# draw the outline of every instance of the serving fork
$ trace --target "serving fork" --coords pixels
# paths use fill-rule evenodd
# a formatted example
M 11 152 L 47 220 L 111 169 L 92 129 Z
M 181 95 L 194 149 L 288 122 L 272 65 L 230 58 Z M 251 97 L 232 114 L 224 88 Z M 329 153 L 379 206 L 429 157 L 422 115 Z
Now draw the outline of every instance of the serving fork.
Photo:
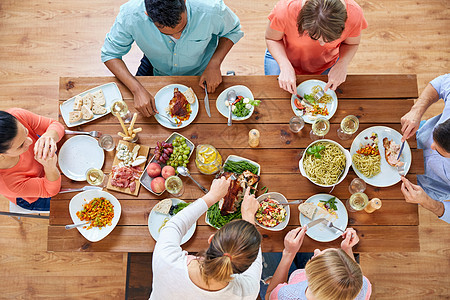
M 89 132 L 79 131 L 65 130 L 65 134 L 69 134 L 76 135 L 82 134 L 89 135 L 95 138 L 98 138 L 102 136 L 102 133 L 98 131 L 91 131 Z

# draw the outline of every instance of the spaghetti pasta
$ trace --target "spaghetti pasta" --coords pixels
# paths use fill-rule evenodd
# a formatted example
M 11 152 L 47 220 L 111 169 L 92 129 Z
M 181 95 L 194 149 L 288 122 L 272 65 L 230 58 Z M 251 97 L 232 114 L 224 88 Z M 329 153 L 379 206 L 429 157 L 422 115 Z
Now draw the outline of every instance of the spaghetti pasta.
M 364 155 L 356 153 L 352 156 L 352 160 L 356 169 L 368 178 L 369 178 L 373 177 L 381 172 L 381 157 L 378 153 L 378 155 Z
M 332 185 L 336 184 L 339 180 L 345 169 L 346 163 L 346 158 L 344 154 L 338 146 L 334 144 L 327 142 L 321 142 L 314 144 L 319 146 L 322 145 L 326 148 L 320 152 L 320 158 L 310 154 L 306 153 L 303 162 L 303 166 L 306 173 L 309 179 L 315 183 L 323 185 Z
M 318 103 L 331 103 L 333 100 L 333 98 L 329 95 L 325 93 L 324 94 L 318 101 Z M 312 88 L 312 91 L 311 96 L 315 97 L 314 96 L 320 91 L 323 90 L 321 86 L 317 85 Z

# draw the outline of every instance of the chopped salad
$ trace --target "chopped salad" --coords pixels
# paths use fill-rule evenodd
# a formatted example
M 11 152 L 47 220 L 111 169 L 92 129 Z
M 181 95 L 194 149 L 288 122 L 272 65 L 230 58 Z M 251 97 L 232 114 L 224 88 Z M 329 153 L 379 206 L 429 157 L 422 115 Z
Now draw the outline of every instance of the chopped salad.
M 99 227 L 101 229 L 107 225 L 111 226 L 114 215 L 114 207 L 111 202 L 103 197 L 98 198 L 93 198 L 90 202 L 83 205 L 83 209 L 75 213 L 81 221 L 91 221 L 87 229 L 91 229 L 93 227 Z M 82 227 L 86 229 L 86 226 Z
M 253 106 L 257 106 L 260 104 L 260 100 L 254 100 L 247 98 L 242 97 L 244 96 L 237 96 L 236 100 L 232 103 L 232 114 L 233 114 L 238 117 L 243 117 L 247 116 L 250 112 L 250 111 Z M 226 100 L 224 105 L 229 106 L 228 100 L 227 102 Z
M 264 226 L 269 227 L 275 227 L 286 219 L 287 214 L 285 208 L 275 200 L 274 200 L 269 197 L 260 202 L 260 206 L 255 216 L 257 221 Z

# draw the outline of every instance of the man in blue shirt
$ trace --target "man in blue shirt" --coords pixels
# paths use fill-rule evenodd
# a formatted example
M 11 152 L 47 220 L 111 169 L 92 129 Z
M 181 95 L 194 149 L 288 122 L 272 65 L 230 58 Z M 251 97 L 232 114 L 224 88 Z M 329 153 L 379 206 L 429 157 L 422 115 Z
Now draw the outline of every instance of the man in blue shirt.
M 423 149 L 425 168 L 425 174 L 417 176 L 418 185 L 413 184 L 407 179 L 402 176 L 402 182 L 401 190 L 407 202 L 413 203 L 417 203 L 429 210 L 448 223 L 450 223 L 450 110 L 450 74 L 446 74 L 438 77 L 430 82 L 421 94 L 411 110 L 401 118 L 403 136 L 402 142 L 416 133 L 418 148 Z M 442 98 L 445 102 L 443 113 L 426 121 L 424 125 L 419 128 L 421 118 L 429 106 Z
M 133 94 L 136 109 L 147 117 L 157 113 L 154 97 L 149 93 L 129 71 L 121 57 L 129 52 L 134 41 L 144 53 L 137 75 L 175 76 L 180 75 L 200 76 L 199 85 L 203 88 L 206 81 L 208 92 L 213 92 L 222 80 L 220 67 L 223 60 L 233 45 L 241 39 L 243 35 L 238 17 L 220 0 L 131 0 L 122 6 L 113 26 L 106 36 L 101 55 L 102 60 L 111 72 L 128 87 Z

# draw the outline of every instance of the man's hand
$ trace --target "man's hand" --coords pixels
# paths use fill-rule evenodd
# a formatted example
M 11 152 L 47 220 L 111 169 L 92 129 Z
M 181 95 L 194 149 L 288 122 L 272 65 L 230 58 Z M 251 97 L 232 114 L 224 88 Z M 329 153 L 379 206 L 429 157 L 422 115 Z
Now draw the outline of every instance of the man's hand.
M 37 159 L 41 159 L 46 160 L 48 156 L 49 157 L 53 158 L 53 156 L 56 156 L 56 152 L 57 148 L 55 140 L 51 136 L 44 134 L 36 141 L 34 148 L 34 154 Z
M 291 64 L 286 64 L 286 66 L 280 67 L 280 74 L 278 78 L 279 86 L 291 94 L 297 94 L 296 77 L 295 71 Z
M 250 188 L 247 188 L 242 203 L 241 207 L 242 219 L 243 219 L 253 224 L 254 224 L 255 215 L 259 207 L 260 206 L 258 201 L 256 199 L 254 194 L 250 195 Z
M 206 82 L 207 88 L 208 93 L 213 93 L 221 82 L 222 82 L 222 77 L 220 69 L 220 64 L 216 63 L 215 62 L 211 60 L 209 64 L 207 66 L 205 70 L 200 77 L 199 83 L 199 87 L 200 85 L 204 90 L 204 82 Z
M 288 255 L 295 255 L 299 250 L 303 242 L 305 234 L 306 234 L 306 226 L 304 227 L 299 227 L 288 232 L 285 237 L 284 242 L 284 247 L 283 254 Z
M 425 205 L 431 201 L 435 200 L 431 199 L 421 187 L 412 183 L 406 178 L 402 176 L 401 179 L 402 181 L 401 190 L 405 198 L 406 202 L 410 203 L 414 203 L 418 204 Z
M 154 97 L 144 88 L 143 87 L 139 89 L 134 93 L 134 104 L 136 109 L 142 114 L 146 117 L 149 117 L 155 114 L 159 113 L 156 108 L 155 101 Z
M 403 142 L 404 141 L 412 136 L 416 133 L 419 128 L 422 115 L 418 109 L 413 108 L 401 118 L 401 123 L 402 127 L 401 130 L 403 134 L 401 141 Z
M 345 82 L 347 74 L 347 65 L 338 61 L 330 70 L 328 74 L 328 81 L 324 89 L 325 93 L 329 88 L 334 91 L 335 91 L 340 84 L 344 82 Z

